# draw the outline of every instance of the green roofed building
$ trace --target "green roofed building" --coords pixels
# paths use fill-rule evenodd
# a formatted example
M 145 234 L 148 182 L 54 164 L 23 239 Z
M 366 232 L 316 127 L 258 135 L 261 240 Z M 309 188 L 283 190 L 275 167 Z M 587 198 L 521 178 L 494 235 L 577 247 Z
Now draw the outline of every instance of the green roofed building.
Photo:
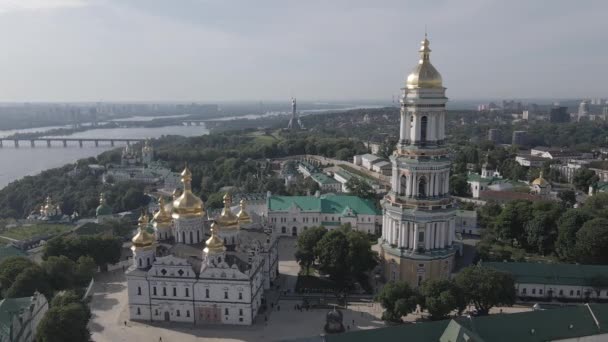
M 353 229 L 372 234 L 379 232 L 382 213 L 371 200 L 364 199 L 354 196 L 327 194 L 312 196 L 278 196 L 272 195 L 267 198 L 267 213 L 268 221 L 273 229 L 283 235 L 289 235 L 296 236 L 308 227 L 323 226 L 329 229 L 336 228 L 343 224 L 350 224 Z
M 44 295 L 36 292 L 33 296 L 20 298 L 7 298 L 0 301 L 0 342 L 27 342 L 34 341 L 37 326 L 48 309 L 48 302 Z
M 340 192 L 342 189 L 342 184 L 333 178 L 328 176 L 323 173 L 311 173 L 311 178 L 318 184 L 321 191 L 326 192 Z
M 512 274 L 515 279 L 518 296 L 545 299 L 562 299 L 586 301 L 591 298 L 608 299 L 608 266 L 600 265 L 587 265 L 558 263 L 554 264 L 515 262 L 510 263 L 504 262 L 483 262 L 484 266 L 489 267 Z
M 376 329 L 355 331 L 339 334 L 297 339 L 291 341 L 326 342 L 365 342 L 369 341 L 398 342 L 410 341 L 415 342 L 527 342 L 570 341 L 585 342 L 608 341 L 608 304 L 590 304 L 553 309 L 509 314 L 499 314 L 476 317 L 460 317 L 448 320 L 401 325 Z

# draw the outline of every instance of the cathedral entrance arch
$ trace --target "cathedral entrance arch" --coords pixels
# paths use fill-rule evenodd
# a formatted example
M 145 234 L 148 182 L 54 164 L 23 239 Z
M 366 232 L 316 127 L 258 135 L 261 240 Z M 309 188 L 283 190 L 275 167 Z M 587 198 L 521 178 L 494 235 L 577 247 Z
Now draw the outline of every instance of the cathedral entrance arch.
M 170 321 L 170 313 L 167 311 L 165 311 L 164 316 L 164 320 L 166 321 Z

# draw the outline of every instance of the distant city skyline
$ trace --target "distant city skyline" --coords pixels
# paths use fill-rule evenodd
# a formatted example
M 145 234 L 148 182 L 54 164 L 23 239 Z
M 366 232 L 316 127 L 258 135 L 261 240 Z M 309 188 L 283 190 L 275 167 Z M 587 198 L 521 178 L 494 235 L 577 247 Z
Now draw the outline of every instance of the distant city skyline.
M 447 94 L 452 100 L 607 98 L 608 48 L 605 43 L 607 1 L 508 1 L 470 0 L 463 2 L 442 0 L 425 2 L 392 0 L 376 1 L 233 1 L 94 0 L 0 0 L 0 102 L 163 102 L 281 101 L 295 96 L 305 101 L 363 99 L 376 99 L 390 102 L 393 95 L 397 97 L 406 77 L 417 61 L 416 50 L 427 26 L 433 63 L 442 75 Z

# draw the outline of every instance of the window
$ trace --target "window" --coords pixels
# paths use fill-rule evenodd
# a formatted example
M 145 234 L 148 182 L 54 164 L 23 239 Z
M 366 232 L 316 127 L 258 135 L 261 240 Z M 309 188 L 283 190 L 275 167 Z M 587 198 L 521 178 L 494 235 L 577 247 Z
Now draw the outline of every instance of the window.
M 539 289 L 539 294 L 542 295 L 543 293 L 543 289 Z
M 166 287 L 163 287 L 163 296 L 167 296 Z
M 402 175 L 400 178 L 400 195 L 402 195 L 402 196 L 406 194 L 407 184 L 407 179 L 405 175 Z
M 190 312 L 188 309 L 186 312 L 186 317 L 190 317 Z
M 574 291 L 572 290 L 570 290 L 570 296 L 573 296 L 574 295 Z
M 293 222 L 296 222 L 297 221 L 295 217 L 293 218 Z
M 239 292 L 239 300 L 240 300 L 244 299 L 242 298 L 242 294 L 243 293 Z
M 185 288 L 185 297 L 189 297 L 189 289 L 187 288 Z
M 284 225 L 281 229 L 282 234 L 283 233 L 286 233 L 286 228 Z
M 418 190 L 418 196 L 422 197 L 426 197 L 426 181 L 425 177 L 420 177 L 419 181 Z
M 229 315 L 229 309 L 227 308 L 225 308 L 225 315 Z
M 153 287 L 153 295 L 157 295 L 156 287 Z
M 177 296 L 177 291 L 176 287 L 173 287 L 173 295 L 174 297 Z
M 150 266 L 150 260 L 151 259 L 147 258 L 147 266 Z
M 228 299 L 228 293 L 226 290 L 224 293 L 224 299 Z
M 142 265 L 142 259 L 138 259 L 138 263 L 141 268 Z
M 239 322 L 243 322 L 243 318 L 241 318 L 243 317 L 239 318 Z
M 536 289 L 532 289 L 532 294 L 536 294 Z
M 138 286 L 137 289 L 137 294 L 140 295 L 141 295 L 141 287 Z
M 421 119 L 420 130 L 420 140 L 421 142 L 425 142 L 427 138 L 427 132 L 428 118 L 425 116 L 424 115 Z
M 243 310 L 241 309 L 239 309 L 239 316 L 243 316 Z
M 525 294 L 527 293 L 527 289 L 525 288 L 522 289 L 522 294 L 526 295 Z
M 155 315 L 158 316 L 159 314 L 158 309 L 155 309 Z
M 180 317 L 180 310 L 176 310 L 176 316 L 179 317 Z
M 137 315 L 141 315 L 141 311 L 139 307 L 137 309 Z
M 424 242 L 424 232 L 419 232 L 418 237 L 418 242 L 420 243 Z
M 576 292 L 577 296 L 580 296 L 580 290 L 577 290 L 577 294 Z
M 563 296 L 563 291 L 564 290 L 560 289 L 559 294 L 561 296 Z
M 205 298 L 209 298 L 209 289 L 206 289 L 205 292 Z

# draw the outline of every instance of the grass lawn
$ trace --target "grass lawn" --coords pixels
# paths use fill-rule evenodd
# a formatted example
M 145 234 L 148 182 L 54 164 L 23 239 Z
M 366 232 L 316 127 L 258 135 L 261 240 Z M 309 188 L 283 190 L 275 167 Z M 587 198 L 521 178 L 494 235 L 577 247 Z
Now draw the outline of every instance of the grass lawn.
M 36 236 L 49 235 L 56 235 L 73 229 L 73 225 L 57 224 L 32 224 L 8 229 L 0 233 L 0 235 L 19 240 L 25 240 Z

